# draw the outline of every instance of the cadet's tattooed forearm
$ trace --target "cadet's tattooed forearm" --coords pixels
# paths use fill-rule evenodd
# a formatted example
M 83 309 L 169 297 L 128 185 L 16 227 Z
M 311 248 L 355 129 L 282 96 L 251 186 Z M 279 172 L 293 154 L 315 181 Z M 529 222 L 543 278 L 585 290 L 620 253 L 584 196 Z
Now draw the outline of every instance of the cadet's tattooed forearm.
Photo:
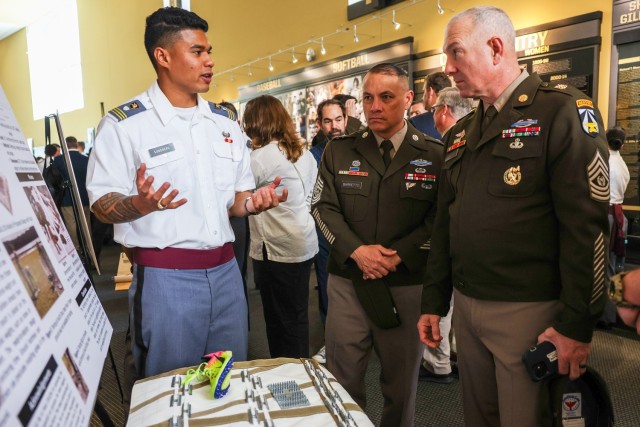
M 145 215 L 135 207 L 132 200 L 134 196 L 126 196 L 122 194 L 113 192 L 115 193 L 109 193 L 101 197 L 93 206 L 93 210 L 98 219 L 105 223 L 121 223 L 133 221 Z

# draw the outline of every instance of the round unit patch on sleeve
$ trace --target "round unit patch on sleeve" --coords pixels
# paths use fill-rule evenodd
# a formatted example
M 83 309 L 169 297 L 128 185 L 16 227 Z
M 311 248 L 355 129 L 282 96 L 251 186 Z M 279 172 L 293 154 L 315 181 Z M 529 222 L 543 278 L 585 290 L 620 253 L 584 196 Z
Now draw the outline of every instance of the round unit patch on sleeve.
M 609 189 L 609 175 L 607 165 L 600 152 L 597 149 L 591 162 L 587 166 L 587 171 L 590 193 L 591 198 L 597 201 L 608 203 L 610 198 Z

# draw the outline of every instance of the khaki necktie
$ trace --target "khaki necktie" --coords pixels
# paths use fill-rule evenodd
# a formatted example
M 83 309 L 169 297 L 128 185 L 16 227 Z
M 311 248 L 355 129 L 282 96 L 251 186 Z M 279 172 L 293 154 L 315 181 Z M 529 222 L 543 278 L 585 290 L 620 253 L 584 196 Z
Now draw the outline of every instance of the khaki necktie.
M 497 109 L 492 105 L 490 105 L 486 110 L 484 114 L 481 126 L 481 132 L 485 132 L 488 127 L 497 114 Z
M 385 168 L 389 168 L 388 167 L 391 162 L 391 149 L 393 149 L 393 145 L 391 141 L 389 140 L 385 140 L 381 142 L 381 147 L 383 151 L 382 158 L 385 165 Z

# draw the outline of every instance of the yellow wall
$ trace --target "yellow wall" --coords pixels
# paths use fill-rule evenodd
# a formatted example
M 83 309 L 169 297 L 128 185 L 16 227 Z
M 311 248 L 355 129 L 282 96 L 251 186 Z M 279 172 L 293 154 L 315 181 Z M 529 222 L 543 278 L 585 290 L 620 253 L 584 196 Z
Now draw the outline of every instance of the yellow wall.
M 484 3 L 477 0 L 440 0 L 447 13 L 443 15 L 436 14 L 435 1 L 425 0 L 414 3 L 408 0 L 397 5 L 397 20 L 405 23 L 398 32 L 393 30 L 388 18 L 371 20 L 371 14 L 350 22 L 346 18 L 346 0 L 327 0 L 320 2 L 293 0 L 237 0 L 226 2 L 206 0 L 191 0 L 191 8 L 210 23 L 209 35 L 216 64 L 214 73 L 336 31 L 357 24 L 361 42 L 355 45 L 351 30 L 326 39 L 327 55 L 317 60 L 322 61 L 411 35 L 415 38 L 414 53 L 441 48 L 444 27 L 453 12 Z M 60 115 L 65 134 L 85 139 L 87 127 L 96 127 L 100 117 L 100 103 L 103 102 L 107 111 L 146 89 L 156 76 L 143 48 L 144 18 L 162 5 L 161 1 L 93 0 L 78 2 L 85 103 L 84 109 Z M 596 11 L 603 11 L 601 51 L 597 102 L 606 121 L 609 89 L 609 67 L 611 52 L 611 0 L 583 0 L 576 2 L 541 0 L 526 7 L 520 2 L 496 0 L 491 3 L 502 8 L 511 16 L 516 30 Z M 0 80 L 26 137 L 33 137 L 36 145 L 44 145 L 43 119 L 33 121 L 25 29 L 0 42 Z M 248 77 L 246 68 L 234 73 L 234 82 L 229 73 L 216 77 L 216 86 L 204 97 L 211 100 L 236 99 L 238 86 L 265 79 L 272 75 L 265 69 L 268 64 L 264 61 L 253 68 L 254 77 Z M 305 67 L 304 46 L 295 52 L 300 60 L 297 65 L 289 64 L 291 49 L 273 57 L 277 74 Z

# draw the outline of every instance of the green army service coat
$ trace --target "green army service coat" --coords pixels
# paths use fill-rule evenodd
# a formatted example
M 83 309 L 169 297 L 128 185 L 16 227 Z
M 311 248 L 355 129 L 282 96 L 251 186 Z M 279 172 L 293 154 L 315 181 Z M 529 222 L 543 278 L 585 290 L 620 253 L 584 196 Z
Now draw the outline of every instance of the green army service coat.
M 390 273 L 384 280 L 389 286 L 419 284 L 423 282 L 428 253 L 427 249 L 433 226 L 436 196 L 440 175 L 443 147 L 440 142 L 421 133 L 408 123 L 408 129 L 404 139 L 386 171 L 380 151 L 372 131 L 368 129 L 332 140 L 325 149 L 312 199 L 312 214 L 331 247 L 328 269 L 330 273 L 348 278 L 362 274 L 350 256 L 356 248 L 362 245 L 377 244 L 397 250 L 402 262 L 395 272 Z
M 608 225 L 607 217 L 609 196 L 608 149 L 600 113 L 583 93 L 567 85 L 545 83 L 535 74 L 522 82 L 482 135 L 480 129 L 482 114 L 481 107 L 459 121 L 445 136 L 445 156 L 435 224 L 422 303 L 422 313 L 447 314 L 453 286 L 468 297 L 486 300 L 523 302 L 559 300 L 565 305 L 554 327 L 562 334 L 583 342 L 590 342 L 593 328 L 604 306 Z

